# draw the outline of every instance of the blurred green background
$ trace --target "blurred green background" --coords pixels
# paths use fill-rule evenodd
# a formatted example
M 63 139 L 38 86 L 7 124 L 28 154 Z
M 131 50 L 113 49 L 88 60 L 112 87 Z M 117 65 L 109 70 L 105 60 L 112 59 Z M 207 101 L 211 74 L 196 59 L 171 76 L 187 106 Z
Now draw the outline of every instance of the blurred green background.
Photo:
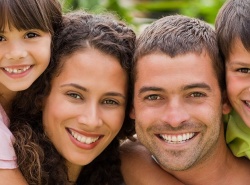
M 149 23 L 156 19 L 160 18 L 166 15 L 173 14 L 181 14 L 202 19 L 211 24 L 213 24 L 217 13 L 219 9 L 226 0 L 64 0 L 63 6 L 64 8 L 64 12 L 66 12 L 79 9 L 83 9 L 93 13 L 99 13 L 105 11 L 110 11 L 116 13 L 118 16 L 129 24 L 139 29 L 141 25 L 144 25 Z

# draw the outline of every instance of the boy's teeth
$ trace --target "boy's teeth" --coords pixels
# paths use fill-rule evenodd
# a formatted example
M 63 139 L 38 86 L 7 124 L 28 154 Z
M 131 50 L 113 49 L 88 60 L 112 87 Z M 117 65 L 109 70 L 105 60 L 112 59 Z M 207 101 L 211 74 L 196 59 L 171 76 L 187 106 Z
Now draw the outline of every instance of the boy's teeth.
M 18 68 L 4 68 L 4 70 L 10 73 L 15 74 L 19 74 L 24 72 L 28 70 L 31 66 L 26 66 L 28 67 Z
M 70 131 L 71 135 L 78 141 L 85 144 L 89 144 L 93 143 L 99 139 L 99 137 L 87 137 L 75 132 L 71 130 Z
M 249 108 L 250 106 L 250 102 L 249 101 L 245 101 L 245 103 Z
M 182 143 L 192 138 L 195 134 L 196 133 L 183 133 L 185 134 L 173 135 L 166 135 L 168 134 L 161 135 L 160 133 L 160 137 L 166 141 L 167 143 L 171 143 L 175 144 Z

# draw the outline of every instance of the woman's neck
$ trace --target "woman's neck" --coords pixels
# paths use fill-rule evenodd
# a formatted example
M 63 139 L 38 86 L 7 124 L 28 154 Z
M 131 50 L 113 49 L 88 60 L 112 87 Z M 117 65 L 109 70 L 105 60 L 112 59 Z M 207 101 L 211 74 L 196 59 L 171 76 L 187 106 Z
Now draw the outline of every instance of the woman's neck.
M 75 184 L 81 171 L 83 167 L 83 166 L 73 164 L 69 162 L 66 162 L 66 165 L 68 169 L 68 179 L 69 183 Z

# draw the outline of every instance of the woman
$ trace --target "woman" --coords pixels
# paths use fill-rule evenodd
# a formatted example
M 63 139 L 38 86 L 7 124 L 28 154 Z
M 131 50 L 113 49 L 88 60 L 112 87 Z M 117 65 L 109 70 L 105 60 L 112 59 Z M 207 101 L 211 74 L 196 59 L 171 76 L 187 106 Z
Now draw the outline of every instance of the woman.
M 133 134 L 132 124 L 130 124 L 127 115 L 130 104 L 129 80 L 130 64 L 133 56 L 135 36 L 134 32 L 123 23 L 116 20 L 110 15 L 93 15 L 82 12 L 76 12 L 65 15 L 62 29 L 54 42 L 53 62 L 41 77 L 36 81 L 32 87 L 18 96 L 13 104 L 11 128 L 16 138 L 15 148 L 17 153 L 19 166 L 29 184 L 54 184 L 71 184 L 114 185 L 121 184 L 123 180 L 120 171 L 119 146 L 119 139 L 124 138 Z

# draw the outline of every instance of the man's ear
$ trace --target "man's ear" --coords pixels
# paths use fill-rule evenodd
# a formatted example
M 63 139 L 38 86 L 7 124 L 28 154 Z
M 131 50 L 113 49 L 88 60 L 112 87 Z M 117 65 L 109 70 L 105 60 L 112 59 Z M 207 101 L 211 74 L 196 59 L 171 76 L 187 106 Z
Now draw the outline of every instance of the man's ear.
M 222 104 L 223 104 L 222 108 L 222 112 L 223 114 L 227 114 L 230 113 L 230 112 L 232 108 L 232 107 L 229 101 L 226 91 L 222 93 Z
M 130 111 L 130 114 L 129 115 L 131 119 L 135 119 L 135 112 L 134 107 L 133 105 Z

